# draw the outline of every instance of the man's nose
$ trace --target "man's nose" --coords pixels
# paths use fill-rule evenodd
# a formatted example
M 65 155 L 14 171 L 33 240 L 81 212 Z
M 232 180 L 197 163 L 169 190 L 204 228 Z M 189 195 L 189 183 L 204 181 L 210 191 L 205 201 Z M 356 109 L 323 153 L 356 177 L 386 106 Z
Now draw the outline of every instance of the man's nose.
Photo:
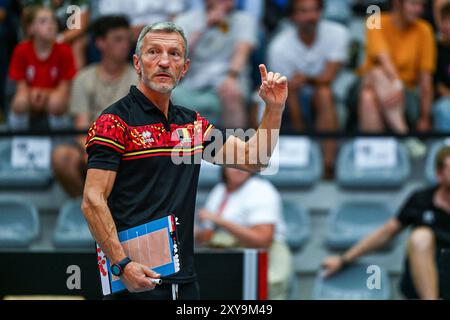
M 169 56 L 167 52 L 166 52 L 161 55 L 161 60 L 160 58 L 159 65 L 162 67 L 167 67 L 165 68 L 169 67 L 170 63 L 169 58 Z

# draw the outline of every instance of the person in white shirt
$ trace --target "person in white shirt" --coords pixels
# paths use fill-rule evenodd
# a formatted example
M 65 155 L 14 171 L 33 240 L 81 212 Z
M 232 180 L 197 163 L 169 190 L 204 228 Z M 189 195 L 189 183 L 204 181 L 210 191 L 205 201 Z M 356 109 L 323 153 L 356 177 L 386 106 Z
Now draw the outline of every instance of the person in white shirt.
M 204 208 L 199 210 L 199 219 L 201 223 L 201 229 L 195 232 L 196 244 L 214 247 L 236 247 L 259 248 L 267 249 L 269 253 L 269 271 L 268 278 L 270 299 L 287 299 L 288 283 L 292 270 L 290 250 L 285 243 L 286 227 L 282 212 L 282 203 L 280 195 L 271 183 L 248 172 L 230 168 L 222 168 L 223 182 L 214 187 L 208 197 Z
M 140 32 L 145 25 L 164 21 L 172 21 L 174 17 L 185 10 L 187 6 L 187 0 L 116 0 L 99 0 L 93 5 L 94 19 L 98 16 L 119 14 L 124 14 L 129 18 L 133 34 L 133 40 L 136 41 Z
M 245 101 L 250 95 L 250 75 L 248 65 L 250 54 L 257 45 L 257 21 L 251 16 L 236 9 L 234 0 L 204 0 L 205 8 L 191 10 L 176 17 L 175 22 L 183 28 L 189 43 L 191 64 L 190 71 L 174 91 L 173 99 L 175 104 L 190 105 L 224 127 L 229 128 L 246 128 L 247 117 L 245 107 Z
M 286 115 L 289 120 L 286 124 L 296 131 L 303 131 L 309 125 L 316 130 L 324 132 L 332 132 L 338 130 L 338 121 L 332 91 L 332 84 L 347 58 L 349 38 L 346 28 L 334 22 L 322 20 L 321 15 L 323 4 L 321 0 L 290 0 L 291 19 L 294 25 L 286 28 L 274 37 L 269 47 L 268 54 L 268 64 L 276 71 L 287 75 L 289 82 L 289 94 L 287 105 L 289 111 Z M 323 145 L 326 174 L 332 176 L 336 146 L 335 142 L 325 140 Z M 307 118 L 315 117 L 309 124 Z

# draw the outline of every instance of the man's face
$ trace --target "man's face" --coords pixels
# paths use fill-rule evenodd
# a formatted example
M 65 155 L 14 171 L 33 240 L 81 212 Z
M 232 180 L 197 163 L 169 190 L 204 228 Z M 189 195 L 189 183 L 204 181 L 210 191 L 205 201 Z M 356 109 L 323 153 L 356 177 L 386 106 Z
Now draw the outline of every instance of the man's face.
M 205 0 L 205 7 L 208 9 L 214 8 L 220 6 L 224 11 L 225 12 L 231 12 L 235 7 L 235 0 Z
M 445 158 L 443 169 L 437 171 L 437 177 L 440 184 L 441 185 L 446 189 L 450 191 L 450 156 L 449 156 Z
M 450 16 L 446 17 L 444 17 L 442 18 L 441 27 L 441 35 L 443 39 L 447 42 L 450 42 Z
M 103 56 L 107 56 L 115 61 L 119 62 L 123 62 L 127 60 L 130 50 L 131 40 L 131 36 L 129 28 L 120 28 L 116 29 L 113 29 L 108 32 L 104 38 L 97 38 L 97 45 Z
M 295 24 L 299 27 L 305 32 L 310 34 L 315 32 L 317 24 L 320 20 L 321 12 L 319 5 L 319 1 L 315 0 L 298 0 L 295 1 L 293 10 L 292 14 L 292 18 Z
M 184 43 L 182 38 L 178 33 L 156 32 L 151 32 L 146 35 L 143 41 L 141 49 L 141 57 L 134 55 L 133 59 L 135 68 L 140 76 L 140 80 L 150 89 L 162 93 L 170 93 L 176 86 L 182 77 L 184 76 L 188 69 L 190 61 L 184 58 L 185 52 Z
M 51 10 L 43 9 L 38 11 L 31 26 L 31 34 L 36 38 L 48 41 L 52 41 L 56 38 L 57 30 L 57 24 L 54 15 Z
M 415 21 L 421 17 L 423 13 L 424 7 L 424 0 L 403 0 L 403 4 L 401 6 L 402 14 L 405 20 L 410 23 Z
M 227 186 L 233 189 L 240 187 L 251 175 L 251 173 L 237 169 L 231 168 L 225 168 L 224 174 L 225 174 L 227 181 Z

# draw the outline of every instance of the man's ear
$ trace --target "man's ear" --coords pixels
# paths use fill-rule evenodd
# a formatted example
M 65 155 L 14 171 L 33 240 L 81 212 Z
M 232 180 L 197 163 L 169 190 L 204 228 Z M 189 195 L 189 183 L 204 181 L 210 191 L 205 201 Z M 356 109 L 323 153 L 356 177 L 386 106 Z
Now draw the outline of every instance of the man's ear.
M 133 65 L 137 74 L 139 75 L 141 74 L 141 70 L 142 66 L 139 58 L 135 53 L 133 56 Z
M 191 59 L 186 59 L 186 61 L 185 61 L 181 77 L 184 77 L 188 70 L 190 66 L 191 61 L 189 60 Z

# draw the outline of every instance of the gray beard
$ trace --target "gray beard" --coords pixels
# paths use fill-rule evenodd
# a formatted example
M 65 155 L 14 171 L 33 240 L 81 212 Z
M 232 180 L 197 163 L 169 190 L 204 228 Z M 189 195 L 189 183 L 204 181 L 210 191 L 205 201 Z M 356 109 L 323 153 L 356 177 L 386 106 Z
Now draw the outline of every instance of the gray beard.
M 152 90 L 163 94 L 167 94 L 172 92 L 175 89 L 179 82 L 179 80 L 177 80 L 173 86 L 174 87 L 168 88 L 162 88 L 158 86 L 153 84 L 149 81 L 147 77 L 145 77 L 144 71 L 142 68 L 141 73 L 141 75 L 140 75 L 143 82 L 146 87 Z

